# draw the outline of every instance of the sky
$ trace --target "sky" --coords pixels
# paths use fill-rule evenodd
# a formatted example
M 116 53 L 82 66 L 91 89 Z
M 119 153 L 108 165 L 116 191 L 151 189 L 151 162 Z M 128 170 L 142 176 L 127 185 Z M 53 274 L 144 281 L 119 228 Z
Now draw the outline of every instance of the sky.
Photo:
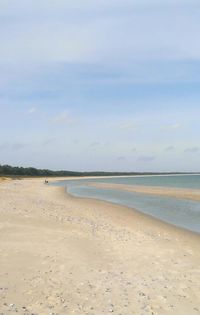
M 45 0 L 0 0 L 0 164 L 7 164 L 19 166 L 84 171 L 102 170 L 107 171 L 182 171 L 193 172 L 200 171 L 200 43 L 199 39 L 200 29 L 200 1 L 194 0 Z

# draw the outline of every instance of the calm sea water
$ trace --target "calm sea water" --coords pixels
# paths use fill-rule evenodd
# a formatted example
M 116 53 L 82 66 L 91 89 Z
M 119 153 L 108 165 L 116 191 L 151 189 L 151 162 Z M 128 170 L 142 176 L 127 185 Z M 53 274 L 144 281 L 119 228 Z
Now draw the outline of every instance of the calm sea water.
M 134 185 L 157 186 L 168 187 L 187 188 L 200 189 L 200 175 L 177 175 L 175 176 L 150 176 L 130 177 L 91 179 L 86 179 L 67 181 L 61 181 L 55 184 L 59 185 L 66 186 L 69 193 L 78 197 L 93 198 L 111 202 L 114 203 L 123 205 L 134 208 L 144 213 L 152 216 L 174 225 L 193 231 L 200 233 L 200 202 L 166 197 L 155 196 L 138 193 L 109 189 L 103 189 L 87 186 L 88 183 L 93 182 L 126 184 L 127 185 Z

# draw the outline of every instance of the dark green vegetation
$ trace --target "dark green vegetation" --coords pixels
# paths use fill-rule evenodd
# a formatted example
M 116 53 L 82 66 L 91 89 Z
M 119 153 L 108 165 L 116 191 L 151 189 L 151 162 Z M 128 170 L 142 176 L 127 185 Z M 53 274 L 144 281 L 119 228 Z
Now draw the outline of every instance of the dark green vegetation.
M 58 171 L 54 171 L 46 169 L 38 169 L 31 167 L 26 168 L 22 167 L 15 167 L 8 165 L 0 165 L 0 176 L 35 176 L 53 176 L 83 176 L 110 176 L 131 175 L 141 175 L 162 174 L 179 174 L 175 172 L 167 173 L 156 173 L 148 172 L 144 173 L 140 172 L 105 172 L 101 171 L 89 172 L 84 172 L 68 171 L 62 170 Z
M 78 172 L 68 171 L 54 171 L 46 169 L 39 169 L 31 167 L 26 168 L 22 167 L 15 167 L 8 165 L 0 165 L 0 176 L 81 176 L 82 174 Z

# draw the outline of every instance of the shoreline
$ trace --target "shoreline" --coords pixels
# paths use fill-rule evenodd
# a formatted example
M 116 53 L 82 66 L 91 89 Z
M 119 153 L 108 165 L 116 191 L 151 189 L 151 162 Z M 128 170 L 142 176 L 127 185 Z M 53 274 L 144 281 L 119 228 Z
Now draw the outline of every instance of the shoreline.
M 64 192 L 64 188 L 60 187 L 44 185 L 42 178 L 6 181 L 0 186 L 0 253 L 1 287 L 0 304 L 4 306 L 1 311 L 6 315 L 13 311 L 23 315 L 32 313 L 43 315 L 54 313 L 61 315 L 72 314 L 90 314 L 101 315 L 110 313 L 126 315 L 141 314 L 160 315 L 171 314 L 178 315 L 199 315 L 200 275 L 199 269 L 200 259 L 199 247 L 200 237 L 194 233 L 180 229 L 162 222 L 129 208 L 112 204 L 102 201 L 72 197 Z
M 111 189 L 115 190 L 131 192 L 135 192 L 147 195 L 152 195 L 164 197 L 169 197 L 181 200 L 185 200 L 200 201 L 200 190 L 195 189 L 179 188 L 164 187 L 135 185 L 131 185 L 107 183 L 100 183 L 87 183 L 84 185 L 103 189 Z M 117 202 L 107 200 L 96 197 L 82 196 L 75 196 L 67 191 L 67 186 L 62 186 L 66 188 L 65 189 L 66 193 L 72 197 L 80 199 L 103 201 L 107 203 L 124 207 L 131 209 L 136 212 L 144 214 L 144 215 L 160 222 L 188 232 L 193 233 L 200 236 L 200 231 L 195 230 L 191 228 L 182 226 L 165 220 L 157 216 L 138 209 L 134 205 L 130 206 Z M 52 184 L 55 182 L 49 182 Z M 58 182 L 60 181 L 55 181 Z
M 181 174 L 158 174 L 140 175 L 119 175 L 113 176 L 115 175 L 107 176 L 81 176 L 63 177 L 54 177 L 56 178 L 49 177 L 49 179 L 54 179 L 60 181 L 70 180 L 91 179 L 95 179 L 118 178 L 130 178 L 135 177 L 133 178 L 148 177 L 164 177 L 181 176 L 200 176 L 200 173 L 183 173 Z
M 122 208 L 122 210 L 124 209 L 128 209 L 134 212 L 135 214 L 143 216 L 147 219 L 155 221 L 155 223 L 157 222 L 158 224 L 166 226 L 166 228 L 172 228 L 176 230 L 178 229 L 184 233 L 184 232 L 195 235 L 199 237 L 200 237 L 200 232 L 194 231 L 187 228 L 182 227 L 169 222 L 163 220 L 157 217 L 147 213 L 141 211 L 134 207 L 129 206 L 121 204 L 117 202 L 113 202 L 106 200 L 91 197 L 87 197 L 75 196 L 67 191 L 67 187 L 63 187 L 65 190 L 65 194 L 70 198 L 77 200 L 95 201 L 101 203 L 105 204 L 105 206 L 109 204 L 110 205 L 116 206 Z M 62 188 L 62 186 L 59 187 Z

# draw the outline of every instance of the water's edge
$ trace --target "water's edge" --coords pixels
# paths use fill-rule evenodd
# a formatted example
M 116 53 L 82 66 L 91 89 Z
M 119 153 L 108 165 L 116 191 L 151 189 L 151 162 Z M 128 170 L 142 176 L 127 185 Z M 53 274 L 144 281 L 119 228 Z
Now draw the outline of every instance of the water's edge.
M 82 180 L 74 180 L 60 181 L 53 184 L 61 186 L 67 186 L 67 192 L 73 196 L 77 197 L 95 199 L 110 202 L 114 204 L 125 206 L 131 208 L 162 221 L 167 223 L 196 233 L 200 233 L 200 202 L 188 200 L 157 196 L 148 195 L 141 193 L 136 193 L 130 192 L 111 189 L 100 189 L 95 187 L 87 186 L 88 180 L 80 179 Z M 88 182 L 102 182 L 102 180 L 108 182 L 108 179 L 93 179 Z M 200 177 L 197 178 L 200 180 Z

